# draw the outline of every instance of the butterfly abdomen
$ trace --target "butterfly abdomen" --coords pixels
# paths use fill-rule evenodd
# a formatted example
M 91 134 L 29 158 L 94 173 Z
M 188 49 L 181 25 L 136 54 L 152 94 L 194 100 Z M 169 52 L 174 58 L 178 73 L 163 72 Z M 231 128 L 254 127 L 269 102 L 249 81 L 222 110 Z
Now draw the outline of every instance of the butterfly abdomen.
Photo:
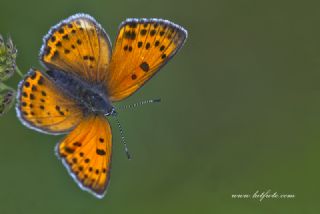
M 99 84 L 95 83 L 89 83 L 86 81 L 72 75 L 56 70 L 51 70 L 46 72 L 52 79 L 58 87 L 60 87 L 70 98 L 74 99 L 85 112 L 86 113 L 96 113 L 100 114 L 109 115 L 115 110 L 111 103 L 108 99 L 107 93 L 103 86 Z

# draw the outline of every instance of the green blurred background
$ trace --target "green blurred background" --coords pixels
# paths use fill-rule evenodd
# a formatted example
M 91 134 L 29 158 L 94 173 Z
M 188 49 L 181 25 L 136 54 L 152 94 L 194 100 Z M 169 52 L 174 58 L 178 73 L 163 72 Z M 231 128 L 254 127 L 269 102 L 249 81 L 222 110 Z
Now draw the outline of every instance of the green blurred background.
M 64 0 L 44 1 L 0 0 L 0 32 L 5 35 L 11 35 L 19 51 L 18 65 L 24 73 L 31 67 L 41 68 L 38 59 L 38 53 L 44 36 L 52 25 L 75 13 L 82 12 L 89 13 L 101 23 L 114 41 L 118 26 L 126 17 L 156 17 L 168 19 L 185 27 L 189 33 L 189 38 L 179 54 L 151 81 L 140 91 L 121 104 L 127 104 L 146 99 L 161 97 L 163 101 L 160 105 L 151 105 L 121 113 L 120 118 L 125 130 L 129 148 L 134 157 L 132 161 L 127 160 L 119 139 L 119 132 L 113 120 L 114 149 L 111 181 L 107 196 L 102 201 L 79 189 L 53 152 L 55 144 L 63 136 L 48 136 L 28 129 L 19 122 L 13 110 L 0 119 L 0 213 L 78 213 L 140 213 L 238 213 L 319 213 L 320 115 L 320 1 L 197 0 L 176 0 L 68 1 Z M 266 199 L 261 202 L 251 199 L 232 199 L 230 194 L 248 194 L 269 189 L 273 192 L 295 194 L 296 199 Z M 14 87 L 19 80 L 17 76 L 8 82 Z

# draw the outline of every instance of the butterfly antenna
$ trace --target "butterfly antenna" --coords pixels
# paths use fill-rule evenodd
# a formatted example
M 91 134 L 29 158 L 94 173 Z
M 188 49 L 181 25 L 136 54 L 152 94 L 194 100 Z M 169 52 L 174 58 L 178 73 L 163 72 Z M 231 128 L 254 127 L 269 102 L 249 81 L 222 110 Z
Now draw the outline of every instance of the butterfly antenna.
M 131 158 L 131 156 L 129 152 L 125 138 L 124 132 L 119 120 L 117 116 L 117 113 L 113 114 L 113 115 L 116 120 L 118 127 L 120 131 L 121 142 L 123 143 L 125 151 L 126 154 L 128 159 L 130 160 Z
M 123 106 L 118 107 L 117 110 L 124 110 L 134 108 L 147 104 L 156 103 L 160 103 L 161 101 L 161 99 L 159 98 L 157 99 L 152 99 L 141 101 L 136 103 Z

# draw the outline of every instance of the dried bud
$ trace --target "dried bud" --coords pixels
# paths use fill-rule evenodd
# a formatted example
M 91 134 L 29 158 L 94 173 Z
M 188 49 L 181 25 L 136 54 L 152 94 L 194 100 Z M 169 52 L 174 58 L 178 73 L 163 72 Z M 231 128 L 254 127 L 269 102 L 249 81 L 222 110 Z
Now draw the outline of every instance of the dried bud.
M 16 69 L 16 64 L 17 50 L 14 45 L 10 37 L 6 42 L 5 42 L 3 38 L 0 33 L 0 81 L 2 81 L 6 80 L 11 77 L 14 73 Z
M 2 116 L 8 112 L 12 107 L 14 103 L 16 94 L 15 90 L 9 89 L 0 92 L 0 116 Z

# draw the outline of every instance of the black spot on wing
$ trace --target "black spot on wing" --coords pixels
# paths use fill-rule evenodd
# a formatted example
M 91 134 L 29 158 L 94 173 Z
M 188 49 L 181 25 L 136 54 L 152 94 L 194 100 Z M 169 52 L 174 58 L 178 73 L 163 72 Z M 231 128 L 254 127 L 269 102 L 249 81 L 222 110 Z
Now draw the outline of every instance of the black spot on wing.
M 71 154 L 75 151 L 69 147 L 66 147 L 64 148 L 65 152 L 66 152 L 70 154 Z
M 101 149 L 97 149 L 96 152 L 97 154 L 102 156 L 106 154 L 106 152 L 105 151 Z
M 61 34 L 65 33 L 64 32 L 64 29 L 62 28 L 61 28 L 57 31 Z
M 146 29 L 142 29 L 140 32 L 141 37 L 142 36 L 145 36 L 147 32 L 147 30 Z
M 79 147 L 81 147 L 82 144 L 79 142 L 74 142 L 73 145 Z
M 149 69 L 149 64 L 146 62 L 142 62 L 140 65 L 140 67 L 143 71 L 148 72 L 150 68 Z
M 127 31 L 124 33 L 124 37 L 128 39 L 134 40 L 136 37 L 136 33 L 133 31 Z

